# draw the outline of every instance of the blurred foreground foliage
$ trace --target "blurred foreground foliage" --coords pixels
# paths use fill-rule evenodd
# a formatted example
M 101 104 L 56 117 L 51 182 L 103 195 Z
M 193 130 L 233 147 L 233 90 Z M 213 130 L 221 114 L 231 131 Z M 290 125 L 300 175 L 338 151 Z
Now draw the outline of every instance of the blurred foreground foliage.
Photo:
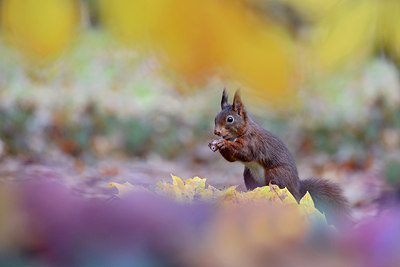
M 24 265 L 35 266 L 129 266 L 136 263 L 142 266 L 265 266 L 265 264 L 277 266 L 320 266 L 324 265 L 345 266 L 395 266 L 398 261 L 399 231 L 398 209 L 389 209 L 378 218 L 370 220 L 357 228 L 342 232 L 333 231 L 320 221 L 314 221 L 304 214 L 314 210 L 311 199 L 306 196 L 301 204 L 293 203 L 285 190 L 281 191 L 271 187 L 264 187 L 253 193 L 238 193 L 231 189 L 221 190 L 204 186 L 205 179 L 195 178 L 183 181 L 175 176 L 172 184 L 161 183 L 158 187 L 163 196 L 148 192 L 134 190 L 120 198 L 108 200 L 84 197 L 56 183 L 49 182 L 43 179 L 15 184 L 3 183 L 0 189 L 0 264 L 6 266 Z M 217 202 L 209 200 L 215 196 Z M 171 200 L 172 196 L 180 201 Z

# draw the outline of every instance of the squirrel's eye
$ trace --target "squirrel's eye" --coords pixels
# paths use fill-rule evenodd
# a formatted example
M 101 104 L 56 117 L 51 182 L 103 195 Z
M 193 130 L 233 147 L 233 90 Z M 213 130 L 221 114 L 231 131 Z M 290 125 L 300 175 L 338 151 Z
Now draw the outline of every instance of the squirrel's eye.
M 228 116 L 226 120 L 227 120 L 228 123 L 232 123 L 234 120 L 234 119 L 232 116 Z

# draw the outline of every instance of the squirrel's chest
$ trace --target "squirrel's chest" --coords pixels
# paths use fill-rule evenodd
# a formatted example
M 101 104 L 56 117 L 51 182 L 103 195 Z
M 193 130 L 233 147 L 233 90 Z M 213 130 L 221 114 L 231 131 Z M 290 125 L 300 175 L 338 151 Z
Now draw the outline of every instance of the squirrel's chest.
M 265 185 L 265 170 L 263 166 L 256 162 L 243 162 L 243 163 L 249 170 L 253 178 L 256 182 L 257 184 L 261 185 Z

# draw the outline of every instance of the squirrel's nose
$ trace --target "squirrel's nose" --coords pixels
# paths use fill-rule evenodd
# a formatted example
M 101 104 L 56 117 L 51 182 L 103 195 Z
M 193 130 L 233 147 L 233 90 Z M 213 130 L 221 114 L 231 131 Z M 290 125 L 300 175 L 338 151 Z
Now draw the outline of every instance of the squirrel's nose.
M 216 129 L 214 130 L 214 134 L 220 136 L 221 135 L 221 131 Z

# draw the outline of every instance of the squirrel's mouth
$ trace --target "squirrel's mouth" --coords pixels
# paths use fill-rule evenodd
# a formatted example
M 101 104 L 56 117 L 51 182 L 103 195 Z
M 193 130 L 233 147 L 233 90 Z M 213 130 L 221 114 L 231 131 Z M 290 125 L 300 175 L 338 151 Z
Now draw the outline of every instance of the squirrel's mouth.
M 235 142 L 237 139 L 237 137 L 232 137 L 228 135 L 223 135 L 225 136 L 221 136 L 222 138 L 228 141 Z
M 230 137 L 232 136 L 226 135 L 224 136 L 222 136 L 222 138 L 228 141 L 231 141 L 235 138 Z

